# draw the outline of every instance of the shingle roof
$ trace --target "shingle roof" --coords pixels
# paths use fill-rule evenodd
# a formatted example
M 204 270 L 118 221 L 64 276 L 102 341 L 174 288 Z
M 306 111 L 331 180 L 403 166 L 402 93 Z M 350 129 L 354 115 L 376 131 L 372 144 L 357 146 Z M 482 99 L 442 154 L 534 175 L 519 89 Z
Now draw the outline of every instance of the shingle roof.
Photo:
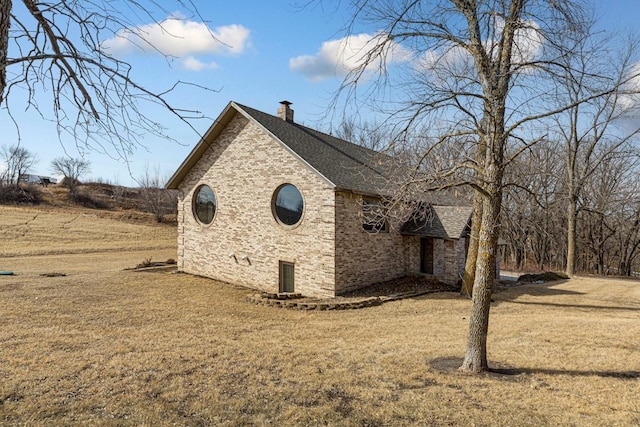
M 389 156 L 318 131 L 235 102 L 230 102 L 168 182 L 166 188 L 177 189 L 183 179 L 236 114 L 241 114 L 260 126 L 279 143 L 338 190 L 345 190 L 365 195 L 378 196 L 391 195 L 393 185 L 402 182 L 402 174 L 408 175 L 410 171 L 397 160 Z M 454 209 L 449 211 L 443 206 L 438 211 L 441 218 L 442 226 L 436 223 L 429 228 L 429 232 L 447 236 L 459 228 L 461 223 L 466 224 L 468 217 L 465 212 L 460 219 L 453 218 L 461 214 Z M 436 203 L 456 205 L 461 202 L 444 195 L 423 194 L 419 198 L 426 203 Z M 415 226 L 424 229 L 425 224 Z M 438 233 L 439 227 L 444 231 Z
M 351 191 L 361 194 L 379 196 L 388 195 L 394 176 L 407 172 L 405 168 L 394 158 L 335 137 L 234 102 L 230 102 L 168 182 L 167 188 L 176 189 L 189 171 L 198 161 L 236 114 L 241 114 L 260 126 L 278 142 L 337 189 Z M 413 219 L 404 224 L 401 230 L 404 234 L 426 236 L 448 239 L 459 239 L 470 221 L 472 208 L 468 206 L 458 206 L 461 200 L 452 200 L 441 195 L 436 198 L 426 194 L 420 197 L 430 207 L 423 219 Z M 429 202 L 444 203 L 448 206 L 437 205 Z
M 383 195 L 394 172 L 398 170 L 399 163 L 389 156 L 312 129 L 234 102 L 230 102 L 199 143 L 192 151 L 168 182 L 167 188 L 177 188 L 182 180 L 224 128 L 238 112 L 259 125 L 278 142 L 287 148 L 291 152 L 337 189 L 350 191 L 367 195 Z
M 335 185 L 336 189 L 349 190 L 359 193 L 379 195 L 384 193 L 394 169 L 393 164 L 398 164 L 394 159 L 386 155 L 301 125 L 296 123 L 289 122 L 277 117 L 240 104 L 235 104 L 306 162 L 314 169 Z
M 405 223 L 400 231 L 404 234 L 448 239 L 459 239 L 465 231 L 470 222 L 472 211 L 472 207 L 468 206 L 449 206 L 431 205 L 424 218 L 414 218 Z

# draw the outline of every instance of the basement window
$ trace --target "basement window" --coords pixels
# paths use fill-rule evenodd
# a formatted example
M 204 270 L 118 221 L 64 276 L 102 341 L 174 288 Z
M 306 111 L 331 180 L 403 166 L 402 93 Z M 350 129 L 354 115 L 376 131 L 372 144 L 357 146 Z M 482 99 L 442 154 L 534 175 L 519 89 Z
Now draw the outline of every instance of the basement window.
M 201 185 L 196 191 L 193 200 L 193 212 L 194 216 L 198 222 L 204 225 L 210 224 L 213 220 L 215 216 L 217 206 L 215 194 L 211 188 L 207 185 Z
M 377 199 L 366 199 L 362 199 L 363 229 L 366 231 L 371 233 L 384 232 L 388 232 L 389 228 L 388 222 L 386 216 L 386 209 L 382 201 Z
M 295 290 L 295 267 L 294 263 L 279 261 L 279 292 L 284 293 L 293 293 Z

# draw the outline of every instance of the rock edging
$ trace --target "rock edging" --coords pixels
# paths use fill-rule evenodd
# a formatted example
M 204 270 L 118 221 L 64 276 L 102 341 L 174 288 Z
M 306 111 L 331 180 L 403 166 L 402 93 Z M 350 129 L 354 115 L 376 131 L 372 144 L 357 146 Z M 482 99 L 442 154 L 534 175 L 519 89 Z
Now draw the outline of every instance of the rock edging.
M 378 306 L 386 302 L 398 300 L 406 298 L 415 297 L 441 291 L 431 289 L 427 290 L 407 293 L 402 293 L 390 295 L 360 298 L 352 301 L 338 300 L 314 300 L 307 298 L 303 298 L 301 294 L 271 293 L 264 293 L 247 295 L 246 300 L 252 304 L 282 308 L 305 310 L 339 310 L 360 309 L 370 307 Z
M 280 297 L 283 294 L 277 294 L 279 297 L 273 298 L 269 294 L 251 294 L 246 297 L 247 301 L 254 304 L 259 305 L 302 310 L 339 310 L 356 309 L 380 305 L 383 301 L 378 297 L 372 297 L 350 301 L 312 300 L 299 296 L 291 298 Z

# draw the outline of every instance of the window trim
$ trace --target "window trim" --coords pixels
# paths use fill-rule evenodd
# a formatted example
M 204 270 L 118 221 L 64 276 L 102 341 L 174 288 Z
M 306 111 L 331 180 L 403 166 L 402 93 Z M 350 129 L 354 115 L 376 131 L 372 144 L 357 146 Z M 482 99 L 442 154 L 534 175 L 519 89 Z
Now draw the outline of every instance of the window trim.
M 306 201 L 303 193 L 298 186 L 290 182 L 284 182 L 276 187 L 272 195 L 271 202 L 271 207 L 272 215 L 275 220 L 277 224 L 286 229 L 294 229 L 298 227 L 303 221 L 305 216 L 306 208 Z M 277 213 L 276 207 L 276 203 L 277 197 L 282 188 L 289 185 L 294 187 L 300 195 L 302 202 L 302 212 L 300 213 L 300 217 L 296 223 L 292 224 L 288 224 L 282 221 L 279 217 Z
M 218 203 L 218 198 L 212 186 L 206 183 L 201 183 L 197 185 L 192 194 L 191 203 L 192 216 L 198 224 L 204 227 L 209 227 L 214 223 L 218 213 L 219 208 Z M 196 212 L 196 204 L 200 190 L 205 187 L 208 187 L 213 194 L 214 200 L 214 210 L 213 215 L 210 222 L 207 223 L 202 221 L 198 216 Z

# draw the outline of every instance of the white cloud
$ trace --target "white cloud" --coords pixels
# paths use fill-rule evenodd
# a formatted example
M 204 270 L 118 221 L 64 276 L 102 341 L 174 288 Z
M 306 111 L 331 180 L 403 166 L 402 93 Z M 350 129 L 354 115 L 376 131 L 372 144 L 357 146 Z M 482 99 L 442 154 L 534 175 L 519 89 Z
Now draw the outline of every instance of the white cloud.
M 447 49 L 442 51 L 428 50 L 424 55 L 417 63 L 417 70 L 427 70 L 438 76 L 442 75 L 442 79 L 452 75 L 459 76 L 468 75 L 469 70 L 473 67 L 473 60 L 470 53 L 461 47 L 452 45 Z
M 440 51 L 430 50 L 417 62 L 417 70 L 427 70 L 439 76 L 444 77 L 469 75 L 474 66 L 473 58 L 467 50 L 457 45 L 450 44 Z M 514 66 L 527 64 L 539 58 L 543 52 L 543 38 L 538 24 L 533 21 L 524 21 L 522 27 L 517 30 L 515 34 L 512 61 Z M 496 46 L 491 46 L 492 40 L 485 41 L 486 50 L 497 54 L 497 39 L 495 39 Z M 503 25 L 501 21 L 498 21 L 498 29 L 496 37 L 500 37 Z M 533 68 L 525 65 L 519 72 L 530 72 Z
M 640 127 L 640 63 L 637 63 L 631 67 L 626 77 L 626 82 L 620 88 L 621 93 L 617 99 L 615 107 L 617 116 L 616 123 L 625 134 L 635 133 Z
M 524 26 L 516 31 L 514 39 L 513 64 L 524 64 L 532 62 L 541 56 L 543 52 L 543 47 L 544 39 L 539 26 L 535 21 L 528 20 L 528 21 L 523 22 Z
M 185 69 L 191 71 L 201 71 L 205 69 L 217 69 L 218 65 L 215 62 L 205 63 L 196 58 L 192 56 L 188 56 L 182 60 L 182 64 Z
M 304 55 L 289 59 L 289 68 L 293 71 L 302 74 L 312 81 L 320 81 L 328 78 L 337 77 L 344 78 L 350 72 L 363 65 L 369 52 L 386 36 L 382 32 L 374 35 L 366 34 L 361 34 L 349 36 L 340 39 L 327 41 L 322 44 L 318 52 L 314 55 Z M 386 47 L 384 56 L 386 63 L 382 65 L 381 58 L 376 58 L 367 65 L 367 70 L 372 71 L 377 68 L 390 63 L 403 61 L 410 57 L 408 52 L 399 45 L 391 42 Z
M 176 16 L 172 16 L 161 22 L 144 25 L 129 29 L 120 30 L 114 37 L 103 42 L 101 46 L 111 54 L 126 54 L 141 50 L 146 53 L 157 53 L 179 57 L 186 55 L 201 54 L 218 54 L 237 55 L 242 54 L 250 44 L 250 30 L 241 25 L 235 25 L 221 26 L 211 30 L 206 24 L 182 19 Z
M 618 100 L 618 106 L 623 112 L 632 109 L 636 109 L 640 104 L 640 63 L 637 63 L 631 67 L 625 79 L 626 81 L 622 84 L 620 89 L 622 93 Z

